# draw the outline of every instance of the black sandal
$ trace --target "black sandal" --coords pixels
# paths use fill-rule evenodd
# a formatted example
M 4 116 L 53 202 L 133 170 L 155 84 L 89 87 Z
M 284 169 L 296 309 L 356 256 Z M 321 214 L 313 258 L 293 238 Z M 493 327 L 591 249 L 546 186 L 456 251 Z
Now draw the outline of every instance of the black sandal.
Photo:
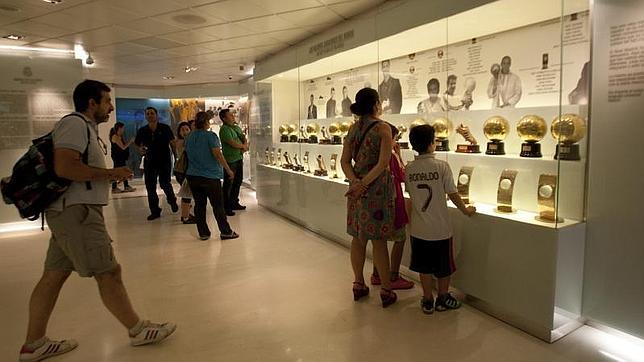
M 354 301 L 357 301 L 366 296 L 368 296 L 369 292 L 369 288 L 362 282 L 353 282 L 354 288 L 353 286 L 352 292 L 353 290 Z M 357 289 L 356 286 L 360 286 Z
M 397 294 L 390 289 L 382 288 L 381 289 L 380 296 L 383 308 L 387 308 L 389 306 L 393 304 L 397 301 Z

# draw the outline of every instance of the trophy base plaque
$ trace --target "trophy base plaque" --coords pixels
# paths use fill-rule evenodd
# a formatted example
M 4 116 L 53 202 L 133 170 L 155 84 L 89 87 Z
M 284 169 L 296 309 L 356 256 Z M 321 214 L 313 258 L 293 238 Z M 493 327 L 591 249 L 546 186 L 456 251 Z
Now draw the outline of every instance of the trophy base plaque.
M 328 176 L 328 172 L 325 170 L 315 170 L 314 173 L 315 176 Z
M 511 206 L 503 205 L 498 205 L 496 209 L 497 212 L 502 213 L 511 213 L 515 212 L 515 208 L 514 210 Z
M 524 142 L 526 143 L 522 143 L 520 155 L 521 157 L 536 158 L 541 158 L 542 156 L 541 150 L 541 146 L 539 143 L 535 142 Z
M 332 140 L 326 139 L 320 139 L 319 144 L 322 145 L 328 145 L 332 144 L 331 141 Z
M 342 140 L 341 136 L 334 136 L 333 135 L 332 144 L 337 145 L 338 145 L 342 144 Z
M 298 137 L 295 135 L 291 135 L 289 138 L 289 142 L 294 142 L 294 143 L 298 142 Z
M 480 149 L 480 145 L 476 144 L 459 144 L 456 149 L 455 152 L 460 153 L 481 153 Z
M 400 149 L 409 149 L 409 143 L 407 142 L 397 142 L 398 145 Z
M 298 138 L 298 143 L 309 143 L 309 139 L 305 138 L 300 138 L 299 140 Z
M 280 142 L 289 142 L 289 138 L 288 135 L 281 135 L 280 140 Z
M 504 144 L 503 142 L 496 142 L 492 141 L 487 143 L 487 147 L 486 154 L 491 155 L 505 155 Z
M 318 137 L 313 135 L 309 137 L 308 143 L 317 144 L 318 142 Z
M 546 213 L 541 213 L 540 215 L 536 216 L 535 215 L 535 220 L 542 222 L 549 223 L 561 223 L 564 221 L 563 218 L 558 218 L 560 217 L 555 218 L 554 214 Z
M 563 160 L 574 160 L 572 161 L 580 160 L 580 152 L 578 144 L 557 144 L 554 159 Z
M 436 139 L 436 151 L 445 152 L 450 151 L 449 146 L 449 140 L 447 139 Z

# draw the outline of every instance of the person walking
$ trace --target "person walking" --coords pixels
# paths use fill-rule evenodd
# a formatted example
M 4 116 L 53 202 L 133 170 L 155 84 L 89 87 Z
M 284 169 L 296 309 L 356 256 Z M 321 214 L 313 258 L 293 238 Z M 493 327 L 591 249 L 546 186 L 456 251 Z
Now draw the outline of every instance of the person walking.
M 196 223 L 194 215 L 190 214 L 191 204 L 192 199 L 187 195 L 191 195 L 189 191 L 189 187 L 184 173 L 178 173 L 175 168 L 175 177 L 181 188 L 178 195 L 181 197 L 181 220 L 183 224 L 192 224 Z M 189 135 L 192 130 L 190 123 L 185 121 L 179 123 L 177 130 L 177 139 L 175 143 L 175 147 L 177 152 L 177 156 L 180 157 L 184 151 L 184 146 L 185 138 Z
M 370 88 L 363 88 L 356 95 L 355 102 L 351 107 L 351 111 L 360 118 L 350 129 L 344 141 L 341 160 L 342 169 L 350 184 L 347 194 L 347 231 L 353 238 L 351 246 L 351 261 L 355 279 L 353 287 L 354 301 L 369 295 L 369 288 L 365 285 L 363 272 L 366 255 L 367 241 L 372 240 L 374 261 L 380 275 L 390 276 L 389 258 L 386 241 L 391 238 L 394 231 L 395 203 L 395 191 L 391 173 L 387 171 L 392 153 L 392 135 L 390 126 L 379 118 L 382 113 L 382 105 L 377 91 Z M 392 290 L 390 278 L 381 278 L 382 286 L 380 296 L 383 307 L 387 307 L 397 301 L 397 295 Z
M 125 142 L 123 137 L 125 128 L 124 127 L 124 123 L 120 122 L 116 122 L 114 126 L 110 131 L 111 155 L 114 167 L 125 167 L 129 156 L 129 147 L 133 142 L 133 138 L 126 142 Z M 112 182 L 112 193 L 131 192 L 135 191 L 135 188 L 131 187 L 127 179 L 123 181 L 124 186 L 123 190 L 119 189 L 117 180 Z
M 177 329 L 174 323 L 151 323 L 140 318 L 133 308 L 122 280 L 121 267 L 115 257 L 103 215 L 103 206 L 108 205 L 110 180 L 128 180 L 133 174 L 127 167 L 106 168 L 105 159 L 107 150 L 98 137 L 98 125 L 107 121 L 114 108 L 111 101 L 110 88 L 103 83 L 93 80 L 85 80 L 76 86 L 73 93 L 75 112 L 70 116 L 66 116 L 56 124 L 52 133 L 54 148 L 54 170 L 58 176 L 73 181 L 65 193 L 48 207 L 45 215 L 51 234 L 49 245 L 44 264 L 44 271 L 41 278 L 33 290 L 29 304 L 29 319 L 26 339 L 19 356 L 19 361 L 38 361 L 73 350 L 79 344 L 74 340 L 51 340 L 46 335 L 47 325 L 61 290 L 73 270 L 81 277 L 90 277 L 96 280 L 101 298 L 106 307 L 128 331 L 131 345 L 136 346 L 162 341 Z M 82 162 L 82 155 L 87 151 L 87 163 Z M 84 304 L 79 300 L 78 308 Z
M 222 240 L 239 238 L 238 234 L 233 231 L 228 223 L 223 203 L 223 195 L 221 185 L 221 180 L 224 176 L 224 169 L 228 178 L 234 178 L 235 174 L 226 161 L 221 151 L 221 143 L 216 133 L 208 131 L 209 123 L 209 115 L 202 111 L 197 113 L 195 121 L 195 130 L 191 132 L 185 140 L 185 151 L 188 158 L 188 164 L 186 175 L 195 203 L 194 210 L 198 233 L 201 240 L 207 240 L 212 236 L 206 220 L 206 206 L 209 199 L 216 219 Z
M 153 220 L 159 218 L 162 210 L 159 206 L 159 199 L 157 195 L 157 179 L 166 196 L 167 201 L 170 206 L 173 213 L 176 213 L 179 209 L 171 182 L 171 174 L 172 164 L 171 151 L 176 154 L 174 147 L 174 135 L 170 127 L 159 122 L 157 110 L 153 107 L 147 107 L 145 110 L 145 116 L 148 124 L 138 130 L 135 140 L 135 144 L 138 148 L 140 153 L 145 157 L 144 168 L 144 175 L 149 207 L 151 213 L 146 220 Z
M 249 150 L 249 146 L 246 137 L 239 126 L 235 123 L 235 115 L 228 109 L 224 109 L 220 111 L 219 116 L 223 123 L 220 129 L 219 134 L 222 145 L 223 155 L 226 161 L 235 174 L 233 179 L 225 178 L 223 184 L 224 205 L 225 211 L 228 216 L 235 216 L 235 210 L 245 210 L 246 206 L 241 205 L 239 201 L 240 190 L 243 179 L 243 153 Z

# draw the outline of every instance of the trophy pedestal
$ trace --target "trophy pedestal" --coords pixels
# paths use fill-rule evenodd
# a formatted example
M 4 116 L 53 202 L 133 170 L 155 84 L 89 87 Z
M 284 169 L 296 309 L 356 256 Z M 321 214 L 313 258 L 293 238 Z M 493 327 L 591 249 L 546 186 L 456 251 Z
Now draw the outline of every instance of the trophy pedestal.
M 298 143 L 309 143 L 309 139 L 305 138 L 300 138 L 299 140 L 298 138 Z
M 289 138 L 289 142 L 298 142 L 298 138 L 297 135 L 291 135 Z
M 455 152 L 460 153 L 481 153 L 480 149 L 480 145 L 476 144 L 459 144 L 456 149 Z
M 400 149 L 409 149 L 409 143 L 407 142 L 397 142 L 397 145 L 398 143 Z
M 539 143 L 535 142 L 524 142 L 526 143 L 522 143 L 520 156 L 522 157 L 535 158 L 541 158 L 542 156 L 541 150 L 541 146 Z
M 497 212 L 502 213 L 511 213 L 515 212 L 515 209 L 512 208 L 512 206 L 506 205 L 498 205 L 496 209 Z
M 503 142 L 499 141 L 493 141 L 487 143 L 487 147 L 486 154 L 491 155 L 505 155 L 504 144 Z
M 331 144 L 331 140 L 327 139 L 320 139 L 319 144 L 322 145 L 329 145 Z
M 449 140 L 447 139 L 436 139 L 436 149 L 434 150 L 444 152 L 450 151 L 449 146 Z
M 311 135 L 309 138 L 308 143 L 317 144 L 318 142 L 318 137 L 314 135 Z
M 289 138 L 288 135 L 281 135 L 280 140 L 280 142 L 289 142 Z
M 561 223 L 564 221 L 563 218 L 557 217 L 555 217 L 555 214 L 551 212 L 540 212 L 539 216 L 535 216 L 535 220 L 547 223 L 553 223 L 558 222 L 556 223 Z
M 314 173 L 315 176 L 328 176 L 328 172 L 325 170 L 315 170 Z
M 332 140 L 332 144 L 333 144 L 337 145 L 342 144 L 342 140 L 341 136 L 333 136 Z
M 580 152 L 579 148 L 580 148 L 578 144 L 568 144 L 560 143 L 562 144 L 557 144 L 556 148 L 556 152 L 554 158 L 561 160 L 580 160 Z

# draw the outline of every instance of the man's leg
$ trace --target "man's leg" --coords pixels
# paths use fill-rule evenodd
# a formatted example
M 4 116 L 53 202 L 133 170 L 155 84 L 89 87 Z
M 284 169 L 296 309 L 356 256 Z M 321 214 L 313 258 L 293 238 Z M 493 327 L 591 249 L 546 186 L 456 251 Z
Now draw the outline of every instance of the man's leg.
M 188 176 L 188 180 L 193 196 L 195 203 L 194 210 L 196 223 L 198 231 L 200 237 L 211 236 L 208 226 L 206 216 L 207 194 L 204 184 L 204 178 L 195 176 Z
M 62 287 L 70 274 L 70 271 L 45 271 L 40 280 L 35 287 L 32 293 L 29 306 L 29 321 L 27 334 L 25 344 L 29 344 L 42 338 L 45 336 L 48 322 Z
M 233 179 L 231 188 L 229 196 L 229 202 L 233 210 L 238 209 L 245 209 L 245 207 L 242 208 L 239 202 L 239 198 L 240 190 L 242 184 L 243 178 L 243 160 L 239 160 L 231 165 L 235 173 L 234 179 Z
M 222 190 L 220 180 L 216 180 L 208 180 L 208 195 L 219 230 L 221 234 L 229 235 L 233 232 L 227 220 L 226 214 L 224 210 L 223 203 Z
M 167 202 L 171 205 L 173 213 L 178 211 L 177 201 L 171 182 L 171 168 L 172 166 L 170 162 L 169 162 L 159 167 L 159 182 L 161 187 L 165 193 Z
M 144 172 L 145 182 L 149 207 L 152 215 L 150 216 L 156 216 L 160 215 L 161 211 L 159 207 L 159 199 L 157 195 L 157 184 L 158 170 L 157 166 L 150 163 L 151 162 L 146 161 Z
M 139 318 L 132 306 L 128 295 L 122 280 L 121 269 L 119 264 L 117 267 L 110 271 L 95 275 L 95 279 L 97 283 L 102 301 L 109 311 L 128 329 L 132 328 L 138 323 Z

